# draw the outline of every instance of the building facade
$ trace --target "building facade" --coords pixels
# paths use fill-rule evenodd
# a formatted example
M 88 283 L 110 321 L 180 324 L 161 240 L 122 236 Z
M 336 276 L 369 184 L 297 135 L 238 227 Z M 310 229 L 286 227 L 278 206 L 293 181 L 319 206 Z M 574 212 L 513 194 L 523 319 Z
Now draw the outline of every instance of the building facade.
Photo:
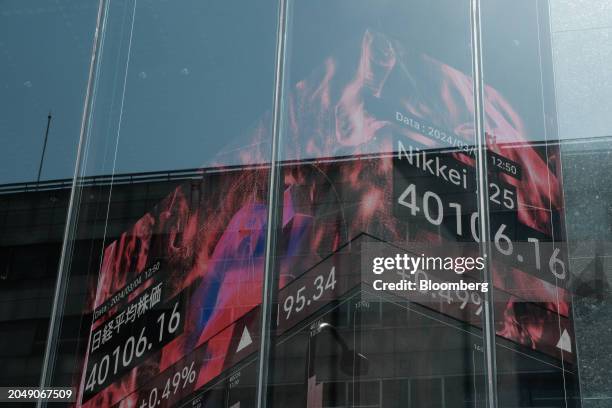
M 573 82 L 568 54 L 578 49 L 562 36 L 574 31 L 572 42 L 584 32 L 567 17 L 575 3 L 488 0 L 419 2 L 354 0 L 226 2 L 222 1 L 100 0 L 90 12 L 92 26 L 89 74 L 82 88 L 80 130 L 74 141 L 74 176 L 41 181 L 45 150 L 36 181 L 13 181 L 0 186 L 2 341 L 2 386 L 74 387 L 73 406 L 94 407 L 606 407 L 612 402 L 609 263 L 612 223 L 609 119 L 577 114 L 571 101 L 587 101 Z M 597 106 L 611 102 L 589 88 Z M 423 261 L 412 269 L 399 260 Z

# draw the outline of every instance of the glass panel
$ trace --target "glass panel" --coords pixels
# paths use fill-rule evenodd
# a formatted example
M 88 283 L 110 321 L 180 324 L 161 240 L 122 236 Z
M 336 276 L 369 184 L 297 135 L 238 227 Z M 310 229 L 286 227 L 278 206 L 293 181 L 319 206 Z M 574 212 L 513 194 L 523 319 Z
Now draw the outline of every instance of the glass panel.
M 279 204 L 275 227 L 275 318 L 270 331 L 271 358 L 266 406 L 350 407 L 486 407 L 485 345 L 483 339 L 483 270 L 474 266 L 480 250 L 473 237 L 478 234 L 476 186 L 470 9 L 468 1 L 438 1 L 432 2 L 386 1 L 297 1 L 289 1 L 287 40 L 280 145 Z M 467 272 L 458 265 L 411 268 L 397 265 L 395 257 L 417 259 L 472 260 Z M 421 283 L 432 286 L 417 290 Z
M 500 407 L 588 407 L 608 406 L 610 401 L 590 401 L 609 394 L 611 388 L 583 374 L 590 371 L 588 362 L 582 359 L 581 349 L 599 350 L 596 365 L 606 364 L 599 359 L 608 354 L 600 333 L 594 335 L 578 317 L 592 306 L 584 306 L 594 301 L 605 311 L 605 296 L 599 297 L 597 290 L 582 292 L 585 287 L 602 288 L 603 268 L 597 266 L 597 248 L 603 248 L 603 235 L 591 235 L 594 223 L 607 223 L 593 213 L 578 212 L 579 201 L 592 199 L 599 194 L 592 189 L 607 172 L 596 157 L 610 150 L 599 141 L 576 140 L 582 132 L 562 136 L 560 123 L 572 123 L 558 107 L 571 102 L 555 91 L 560 87 L 554 82 L 567 80 L 567 74 L 554 75 L 567 69 L 563 62 L 552 58 L 560 51 L 554 36 L 556 22 L 549 11 L 568 2 L 526 0 L 513 2 L 482 0 L 484 81 L 493 88 L 486 90 L 486 130 L 489 157 L 487 162 L 489 182 L 509 188 L 518 205 L 510 211 L 491 211 L 492 264 L 496 286 L 495 296 L 498 398 Z M 601 271 L 600 278 L 585 272 L 589 268 Z M 496 190 L 488 198 L 501 200 L 504 196 Z M 586 178 L 597 176 L 590 188 L 585 188 Z M 580 391 L 591 387 L 596 392 L 585 395 Z M 577 151 L 588 150 L 594 152 L 578 156 Z M 585 243 L 588 239 L 589 255 L 584 254 Z M 584 172 L 587 162 L 591 167 L 588 175 Z M 605 313 L 596 322 L 605 322 Z M 591 131 L 585 121 L 583 131 Z M 579 191 L 585 193 L 580 198 L 575 194 Z M 583 228 L 590 225 L 588 234 Z
M 102 18 L 87 123 L 63 267 L 66 289 L 59 301 L 59 337 L 52 348 L 49 384 L 71 384 L 78 389 L 78 406 L 174 406 L 191 400 L 222 407 L 219 402 L 244 401 L 245 406 L 255 400 L 256 364 L 265 245 L 270 139 L 269 119 L 273 102 L 277 9 L 276 1 L 245 3 L 217 1 L 112 0 L 102 2 Z
M 87 74 L 96 19 L 97 1 L 2 0 L 0 4 L 0 373 L 0 386 L 35 386 L 39 384 L 58 262 L 61 252 L 65 222 L 77 149 Z
M 572 304 L 574 335 L 573 349 L 577 363 L 577 372 L 580 378 L 581 405 L 585 408 L 601 408 L 609 406 L 612 398 L 612 343 L 609 338 L 609 329 L 612 325 L 612 299 L 610 285 L 612 278 L 612 245 L 611 188 L 612 170 L 610 158 L 612 154 L 612 122 L 610 114 L 612 107 L 612 82 L 609 67 L 612 62 L 612 46 L 610 40 L 612 21 L 612 5 L 608 2 L 551 0 L 550 5 L 555 88 L 557 97 L 559 132 L 565 204 L 565 217 L 569 260 L 568 267 Z

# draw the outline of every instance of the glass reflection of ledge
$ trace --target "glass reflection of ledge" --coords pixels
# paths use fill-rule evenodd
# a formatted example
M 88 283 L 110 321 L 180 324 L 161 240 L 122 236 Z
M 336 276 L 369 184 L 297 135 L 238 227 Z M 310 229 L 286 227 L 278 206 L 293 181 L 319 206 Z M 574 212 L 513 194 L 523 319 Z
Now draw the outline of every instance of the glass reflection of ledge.
M 143 183 L 149 183 L 171 181 L 196 180 L 207 174 L 221 172 L 240 171 L 254 168 L 262 166 L 228 166 L 213 168 L 173 170 L 166 171 L 131 173 L 110 175 L 103 175 L 87 176 L 77 180 L 77 186 L 82 187 L 89 187 Z M 73 181 L 72 177 L 65 179 L 59 179 L 36 182 L 27 182 L 13 183 L 0 185 L 0 194 L 5 194 L 54 190 L 68 189 L 72 187 Z
M 203 175 L 217 173 L 247 170 L 269 167 L 271 163 L 260 163 L 245 165 L 221 165 L 212 167 L 129 173 L 86 176 L 79 179 L 76 184 L 80 187 L 90 187 L 110 185 L 136 184 L 137 183 L 192 180 L 200 179 Z M 612 150 L 612 136 L 603 136 L 599 137 L 564 139 L 560 140 L 507 143 L 497 143 L 499 150 L 557 146 L 566 147 L 563 152 L 564 156 L 575 154 L 599 153 Z M 5 194 L 68 189 L 72 187 L 73 182 L 71 178 L 49 180 L 0 184 L 0 195 Z M 342 162 L 395 156 L 398 152 L 384 152 L 382 153 L 368 153 L 356 155 L 305 158 L 301 160 L 292 160 L 280 161 L 279 165 L 289 165 L 328 162 Z M 438 147 L 434 148 L 421 148 L 429 153 L 466 153 L 463 149 L 450 147 Z M 474 145 L 466 145 L 468 149 L 473 149 Z

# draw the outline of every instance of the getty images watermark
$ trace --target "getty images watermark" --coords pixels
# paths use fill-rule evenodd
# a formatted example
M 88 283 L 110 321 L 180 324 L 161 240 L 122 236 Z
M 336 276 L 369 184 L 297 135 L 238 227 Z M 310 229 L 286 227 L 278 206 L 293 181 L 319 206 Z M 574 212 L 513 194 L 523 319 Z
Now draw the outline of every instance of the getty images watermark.
M 485 266 L 485 259 L 479 254 L 477 245 L 469 244 L 457 244 L 441 246 L 417 244 L 401 247 L 392 244 L 379 242 L 371 242 L 364 244 L 362 250 L 362 280 L 366 282 L 376 291 L 392 292 L 397 294 L 410 295 L 411 298 L 427 292 L 452 291 L 489 292 L 489 283 L 482 281 L 481 276 Z
M 460 256 L 455 257 L 427 256 L 423 254 L 415 256 L 405 253 L 401 254 L 397 253 L 393 256 L 385 257 L 373 257 L 372 262 L 372 274 L 381 275 L 386 272 L 404 278 L 397 281 L 386 282 L 382 279 L 375 279 L 372 283 L 374 290 L 417 290 L 421 291 L 428 290 L 464 290 L 488 292 L 488 283 L 468 281 L 461 279 L 457 282 L 447 281 L 438 282 L 429 278 L 429 273 L 444 272 L 453 272 L 460 275 L 470 271 L 481 271 L 485 268 L 484 257 Z M 412 280 L 408 276 L 414 276 L 418 274 L 426 279 Z

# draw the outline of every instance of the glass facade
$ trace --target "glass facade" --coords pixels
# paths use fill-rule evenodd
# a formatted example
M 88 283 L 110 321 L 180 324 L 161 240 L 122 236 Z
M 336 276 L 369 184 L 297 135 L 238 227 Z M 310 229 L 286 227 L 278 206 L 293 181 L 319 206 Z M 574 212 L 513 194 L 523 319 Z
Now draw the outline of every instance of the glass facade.
M 75 100 L 83 109 L 62 124 L 53 107 L 48 115 L 37 178 L 10 175 L 9 167 L 20 171 L 13 133 L 28 132 L 24 121 L 2 120 L 5 169 L 0 190 L 0 301 L 3 310 L 0 325 L 0 387 L 73 387 L 73 407 L 430 407 L 435 408 L 608 407 L 612 400 L 610 277 L 611 208 L 610 121 L 603 106 L 612 107 L 605 90 L 612 81 L 601 62 L 612 62 L 607 45 L 580 38 L 596 34 L 605 39 L 612 24 L 612 8 L 593 1 L 499 0 L 262 0 L 255 2 L 208 0 L 98 0 L 74 4 L 57 2 L 64 17 L 82 11 L 90 19 L 78 30 L 91 53 L 71 65 L 81 76 L 61 105 L 66 113 Z M 6 71 L 4 107 L 31 114 L 18 74 Z M 70 153 L 44 164 L 47 139 L 60 131 Z M 14 25 L 0 32 L 17 33 L 22 4 L 0 4 L 1 17 Z M 49 84 L 37 93 L 61 94 Z M 45 8 L 30 7 L 31 15 L 44 16 Z M 10 100 L 21 97 L 24 105 L 12 106 Z M 18 54 L 5 51 L 9 63 Z

